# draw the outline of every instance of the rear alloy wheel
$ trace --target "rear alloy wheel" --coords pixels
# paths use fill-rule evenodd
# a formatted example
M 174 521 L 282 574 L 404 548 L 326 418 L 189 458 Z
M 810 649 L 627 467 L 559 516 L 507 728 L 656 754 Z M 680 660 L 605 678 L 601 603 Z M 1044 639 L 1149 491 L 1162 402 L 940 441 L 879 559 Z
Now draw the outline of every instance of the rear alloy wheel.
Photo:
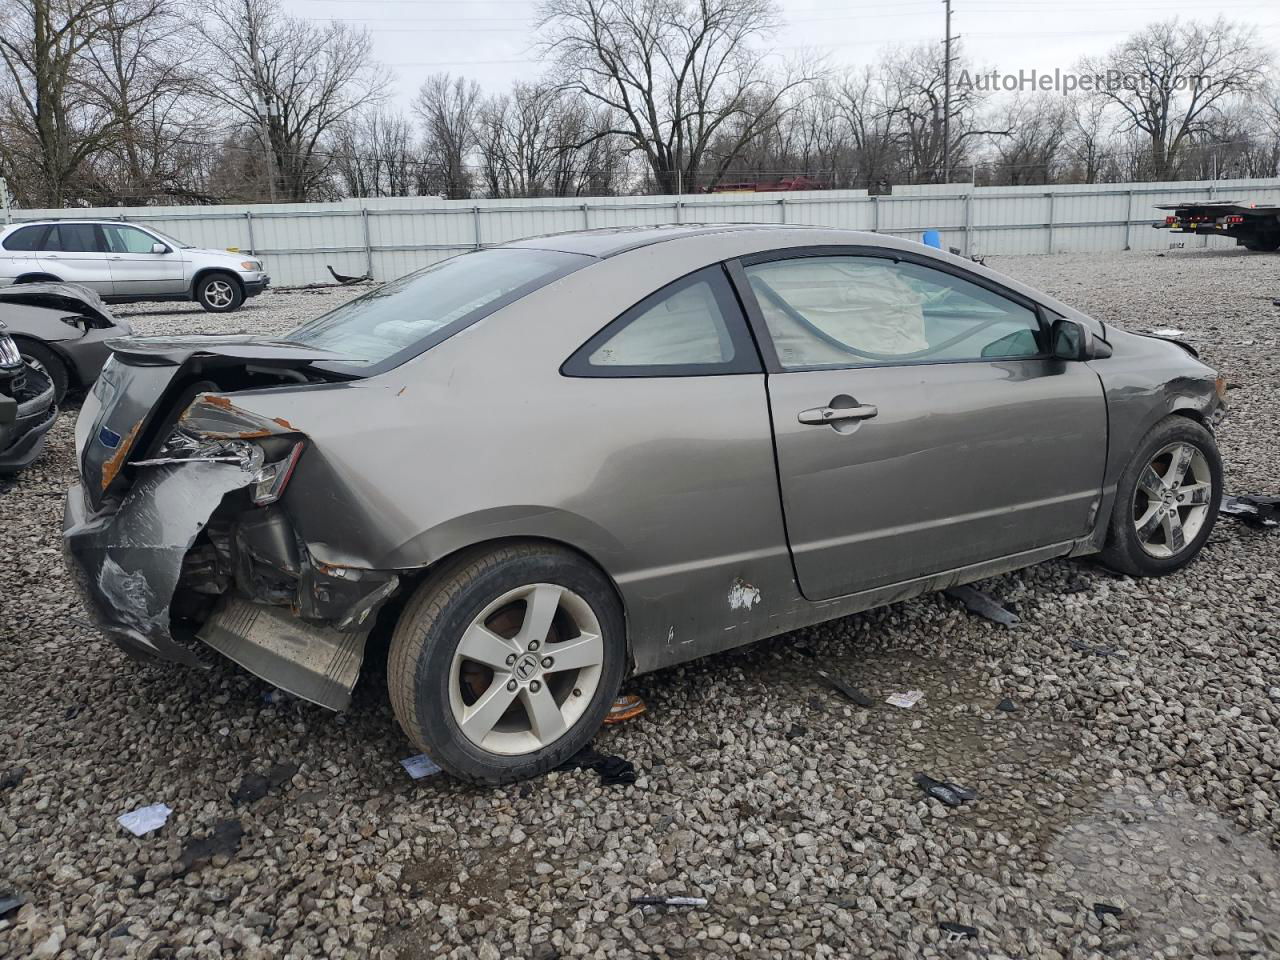
M 196 292 L 197 300 L 206 311 L 218 313 L 235 311 L 244 300 L 238 282 L 228 274 L 216 273 L 205 276 L 198 284 Z
M 1133 461 L 1121 476 L 1108 542 L 1102 558 L 1110 567 L 1135 576 L 1158 576 L 1176 571 L 1194 559 L 1212 531 L 1221 501 L 1222 465 L 1212 434 L 1200 423 L 1175 415 L 1156 425 L 1148 434 Z
M 389 658 L 388 681 L 395 714 L 411 739 L 450 773 L 473 782 L 498 783 L 532 776 L 555 768 L 581 749 L 599 728 L 621 682 L 625 659 L 622 616 L 610 583 L 593 565 L 570 550 L 524 543 L 471 554 L 449 564 L 420 588 L 397 624 Z

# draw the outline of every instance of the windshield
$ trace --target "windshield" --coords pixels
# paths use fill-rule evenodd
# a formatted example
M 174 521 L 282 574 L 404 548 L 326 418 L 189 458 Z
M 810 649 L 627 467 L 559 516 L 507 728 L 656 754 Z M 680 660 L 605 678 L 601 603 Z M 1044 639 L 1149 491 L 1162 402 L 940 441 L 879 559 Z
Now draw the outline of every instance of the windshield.
M 353 363 L 388 368 L 436 344 L 458 330 L 546 284 L 593 261 L 591 257 L 561 252 L 507 247 L 464 254 L 400 278 L 299 327 L 286 336 L 289 341 L 343 354 Z M 381 372 L 363 367 L 363 373 Z
M 184 249 L 193 249 L 193 246 L 164 233 L 154 228 L 148 226 L 147 230 L 171 246 Z

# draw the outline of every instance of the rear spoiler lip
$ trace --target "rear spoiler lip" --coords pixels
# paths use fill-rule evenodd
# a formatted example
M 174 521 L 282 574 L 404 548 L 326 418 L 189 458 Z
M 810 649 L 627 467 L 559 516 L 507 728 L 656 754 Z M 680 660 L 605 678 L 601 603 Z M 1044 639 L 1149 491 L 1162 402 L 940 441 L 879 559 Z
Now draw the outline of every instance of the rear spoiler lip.
M 289 367 L 321 362 L 351 362 L 352 358 L 346 355 L 284 340 L 274 340 L 248 336 L 230 336 L 210 335 L 181 337 L 126 337 L 107 340 L 106 345 L 121 362 L 136 366 L 179 366 L 194 358 L 215 360 L 219 364 L 238 361 L 260 365 Z

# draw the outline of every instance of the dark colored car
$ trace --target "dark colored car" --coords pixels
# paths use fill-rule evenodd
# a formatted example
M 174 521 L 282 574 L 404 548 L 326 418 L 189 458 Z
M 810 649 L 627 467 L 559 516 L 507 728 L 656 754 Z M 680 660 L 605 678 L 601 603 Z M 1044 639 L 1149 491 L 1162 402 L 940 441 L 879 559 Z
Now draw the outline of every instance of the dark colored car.
M 57 411 L 53 385 L 46 376 L 24 364 L 18 347 L 3 329 L 4 323 L 0 321 L 0 476 L 12 475 L 34 461 L 43 448 L 45 436 L 55 420 Z
M 48 378 L 53 384 L 56 402 L 60 404 L 68 392 L 87 388 L 93 384 L 110 354 L 106 340 L 132 334 L 129 323 L 114 318 L 98 295 L 86 287 L 69 283 L 31 283 L 0 288 L 0 317 L 17 346 L 25 363 Z

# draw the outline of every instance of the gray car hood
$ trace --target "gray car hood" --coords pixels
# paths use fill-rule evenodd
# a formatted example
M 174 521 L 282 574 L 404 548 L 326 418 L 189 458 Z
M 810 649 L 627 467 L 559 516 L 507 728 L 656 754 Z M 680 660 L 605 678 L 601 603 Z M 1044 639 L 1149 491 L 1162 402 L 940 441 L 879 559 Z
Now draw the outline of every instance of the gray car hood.
M 0 307 L 8 303 L 70 312 L 78 315 L 91 317 L 104 327 L 115 326 L 116 322 L 103 302 L 95 292 L 84 286 L 72 283 L 30 283 L 0 287 Z

